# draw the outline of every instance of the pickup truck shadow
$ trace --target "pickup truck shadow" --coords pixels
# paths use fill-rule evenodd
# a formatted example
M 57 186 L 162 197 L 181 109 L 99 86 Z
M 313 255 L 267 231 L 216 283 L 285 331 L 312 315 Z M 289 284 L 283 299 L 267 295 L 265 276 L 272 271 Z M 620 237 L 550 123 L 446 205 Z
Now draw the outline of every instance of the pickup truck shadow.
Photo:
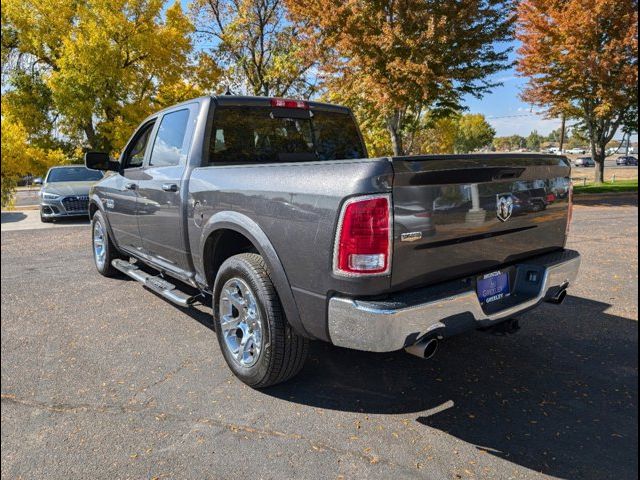
M 330 409 L 377 414 L 417 414 L 417 424 L 443 431 L 464 441 L 476 445 L 478 449 L 536 471 L 565 478 L 635 478 L 637 468 L 638 322 L 605 313 L 610 305 L 570 295 L 561 307 L 544 305 L 522 317 L 520 333 L 502 338 L 479 332 L 447 340 L 433 359 L 422 360 L 404 353 L 376 354 L 353 351 L 319 343 L 313 344 L 309 360 L 300 375 L 287 383 L 267 389 L 264 393 L 289 401 Z

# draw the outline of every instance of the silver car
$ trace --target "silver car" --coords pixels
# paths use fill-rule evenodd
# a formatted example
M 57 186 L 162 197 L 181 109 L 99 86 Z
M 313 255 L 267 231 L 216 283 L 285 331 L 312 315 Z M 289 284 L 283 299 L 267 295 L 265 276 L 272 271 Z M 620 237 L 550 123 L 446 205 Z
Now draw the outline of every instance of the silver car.
M 103 172 L 88 169 L 83 165 L 55 166 L 48 171 L 44 181 L 38 179 L 33 183 L 41 183 L 40 198 L 40 217 L 42 222 L 50 222 L 56 219 L 88 215 L 88 196 L 90 187 L 103 178 Z

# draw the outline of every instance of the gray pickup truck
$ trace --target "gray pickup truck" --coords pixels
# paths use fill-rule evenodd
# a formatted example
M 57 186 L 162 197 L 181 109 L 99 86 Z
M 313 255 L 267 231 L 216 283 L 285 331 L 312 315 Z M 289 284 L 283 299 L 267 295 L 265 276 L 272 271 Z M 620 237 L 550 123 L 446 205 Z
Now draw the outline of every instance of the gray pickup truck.
M 404 349 L 423 358 L 433 355 L 438 341 L 469 329 L 516 329 L 515 316 L 543 302 L 561 303 L 579 271 L 580 254 L 564 248 L 571 215 L 570 164 L 564 156 L 529 154 L 486 154 L 368 158 L 357 124 L 348 108 L 307 101 L 233 96 L 198 98 L 158 112 L 145 120 L 134 133 L 117 162 L 104 153 L 88 152 L 85 157 L 86 167 L 110 172 L 89 193 L 93 253 L 98 272 L 109 277 L 122 272 L 184 309 L 211 297 L 214 325 L 223 356 L 232 370 L 246 384 L 259 389 L 289 379 L 302 369 L 310 340 L 323 340 L 342 347 L 377 352 Z

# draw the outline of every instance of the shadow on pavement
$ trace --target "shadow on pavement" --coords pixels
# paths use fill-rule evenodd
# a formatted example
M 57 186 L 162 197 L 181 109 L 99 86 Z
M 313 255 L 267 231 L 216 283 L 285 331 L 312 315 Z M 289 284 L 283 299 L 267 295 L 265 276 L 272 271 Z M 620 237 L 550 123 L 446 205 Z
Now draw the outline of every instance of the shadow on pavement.
M 27 217 L 24 213 L 20 212 L 1 212 L 1 222 L 2 224 L 9 223 L 13 223 L 18 222 L 23 220 Z
M 500 337 L 478 332 L 447 340 L 432 360 L 421 360 L 402 352 L 375 354 L 342 349 L 318 342 L 313 344 L 309 360 L 300 375 L 287 383 L 264 390 L 265 394 L 293 402 L 329 409 L 377 414 L 403 414 L 420 412 L 417 423 L 448 433 L 488 453 L 545 474 L 568 478 L 637 478 L 638 322 L 605 313 L 608 304 L 569 296 L 561 307 L 544 305 L 521 320 L 522 330 L 516 335 Z
M 64 217 L 56 218 L 53 224 L 76 225 L 89 225 L 90 223 L 89 218 L 84 216 L 79 216 L 77 217 L 70 217 L 66 218 Z

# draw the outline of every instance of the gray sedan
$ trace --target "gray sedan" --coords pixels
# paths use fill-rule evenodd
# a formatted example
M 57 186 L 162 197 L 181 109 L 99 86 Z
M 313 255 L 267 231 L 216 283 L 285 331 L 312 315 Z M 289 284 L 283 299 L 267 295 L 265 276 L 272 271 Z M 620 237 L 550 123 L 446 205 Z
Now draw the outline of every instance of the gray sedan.
M 88 216 L 88 195 L 90 187 L 104 177 L 102 172 L 88 169 L 84 166 L 71 165 L 53 167 L 48 172 L 44 180 L 36 183 L 42 183 L 40 194 L 40 217 L 42 222 L 50 222 L 56 219 L 77 216 Z

